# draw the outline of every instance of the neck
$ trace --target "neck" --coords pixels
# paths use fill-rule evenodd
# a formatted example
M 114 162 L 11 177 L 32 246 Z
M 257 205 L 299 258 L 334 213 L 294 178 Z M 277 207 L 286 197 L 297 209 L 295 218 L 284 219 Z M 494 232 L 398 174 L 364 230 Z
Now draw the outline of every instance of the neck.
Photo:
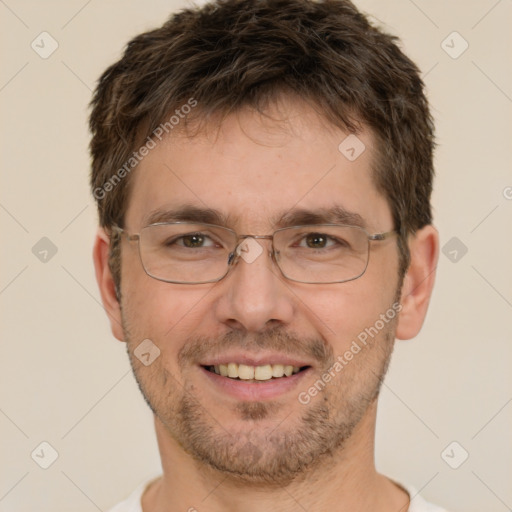
M 330 510 L 334 511 L 368 512 L 407 511 L 409 498 L 406 492 L 376 471 L 374 461 L 374 438 L 377 401 L 375 401 L 347 441 L 335 456 L 327 457 L 286 486 L 242 482 L 233 477 L 204 466 L 193 459 L 170 435 L 163 424 L 155 416 L 155 424 L 164 475 L 145 492 L 142 500 L 143 512 L 170 512 L 174 510 L 209 512 L 233 512 L 241 510 L 249 512 L 260 512 L 270 510 L 285 512 L 301 509 L 312 511 Z

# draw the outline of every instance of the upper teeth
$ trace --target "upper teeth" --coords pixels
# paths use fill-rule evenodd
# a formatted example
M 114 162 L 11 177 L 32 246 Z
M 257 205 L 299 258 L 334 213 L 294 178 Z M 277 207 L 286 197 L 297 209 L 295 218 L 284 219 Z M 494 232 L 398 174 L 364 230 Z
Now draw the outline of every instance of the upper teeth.
M 290 365 L 275 364 L 271 365 L 251 366 L 243 364 L 231 363 L 226 364 L 221 364 L 213 366 L 214 372 L 223 376 L 233 378 L 238 378 L 244 380 L 269 380 L 273 377 L 278 378 L 278 377 L 289 376 L 293 373 L 297 373 L 301 368 Z

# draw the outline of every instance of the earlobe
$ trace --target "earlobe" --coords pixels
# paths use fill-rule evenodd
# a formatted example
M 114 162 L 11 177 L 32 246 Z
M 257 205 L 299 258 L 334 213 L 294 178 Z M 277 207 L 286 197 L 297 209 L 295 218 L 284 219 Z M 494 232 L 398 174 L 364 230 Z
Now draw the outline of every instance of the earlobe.
M 410 238 L 409 245 L 411 260 L 409 268 L 404 278 L 401 293 L 401 309 L 396 331 L 396 338 L 405 340 L 410 339 L 417 335 L 423 324 L 427 311 L 435 279 L 439 248 L 439 238 L 437 230 L 431 225 L 427 225 Z
M 93 251 L 93 258 L 95 269 L 96 278 L 99 288 L 103 304 L 109 318 L 113 335 L 120 341 L 124 341 L 124 338 L 121 319 L 121 311 L 120 304 L 117 297 L 115 285 L 109 265 L 110 239 L 103 228 L 99 228 L 95 240 Z

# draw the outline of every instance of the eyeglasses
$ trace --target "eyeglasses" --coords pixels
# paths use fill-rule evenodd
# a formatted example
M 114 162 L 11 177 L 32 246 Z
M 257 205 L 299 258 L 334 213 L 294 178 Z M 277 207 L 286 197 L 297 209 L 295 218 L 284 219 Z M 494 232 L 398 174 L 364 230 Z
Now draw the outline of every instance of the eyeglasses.
M 337 224 L 304 225 L 278 229 L 271 235 L 239 235 L 229 228 L 208 224 L 181 222 L 151 224 L 145 227 L 137 234 L 130 234 L 118 226 L 113 226 L 112 231 L 126 236 L 129 242 L 138 242 L 140 259 L 145 272 L 151 277 L 164 282 L 180 284 L 200 284 L 217 282 L 224 278 L 241 257 L 249 264 L 264 251 L 257 239 L 267 239 L 272 241 L 271 257 L 284 277 L 293 281 L 312 284 L 340 283 L 357 279 L 363 275 L 369 263 L 370 242 L 384 240 L 397 232 L 393 231 L 371 235 L 361 227 Z

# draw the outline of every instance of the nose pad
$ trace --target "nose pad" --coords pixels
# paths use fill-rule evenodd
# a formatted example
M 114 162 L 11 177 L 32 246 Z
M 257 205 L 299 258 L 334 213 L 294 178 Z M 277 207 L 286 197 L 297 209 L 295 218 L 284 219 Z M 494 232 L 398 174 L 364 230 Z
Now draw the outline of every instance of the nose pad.
M 236 251 L 231 252 L 228 257 L 228 266 L 234 266 L 237 262 L 240 256 L 236 249 L 234 250 Z
M 253 257 L 247 258 L 243 256 L 243 253 L 251 252 L 255 251 L 253 250 L 249 251 L 246 240 L 243 240 L 228 256 L 228 266 L 235 266 L 239 260 L 241 256 L 249 263 L 256 258 L 264 251 L 258 247 L 259 250 L 255 253 Z M 270 249 L 268 252 L 269 257 L 277 264 L 280 258 L 280 252 Z M 254 242 L 256 240 L 252 239 Z
M 235 266 L 239 260 L 241 255 L 244 251 L 244 245 L 247 241 L 243 240 L 235 247 L 234 251 L 229 254 L 228 259 L 228 266 Z

